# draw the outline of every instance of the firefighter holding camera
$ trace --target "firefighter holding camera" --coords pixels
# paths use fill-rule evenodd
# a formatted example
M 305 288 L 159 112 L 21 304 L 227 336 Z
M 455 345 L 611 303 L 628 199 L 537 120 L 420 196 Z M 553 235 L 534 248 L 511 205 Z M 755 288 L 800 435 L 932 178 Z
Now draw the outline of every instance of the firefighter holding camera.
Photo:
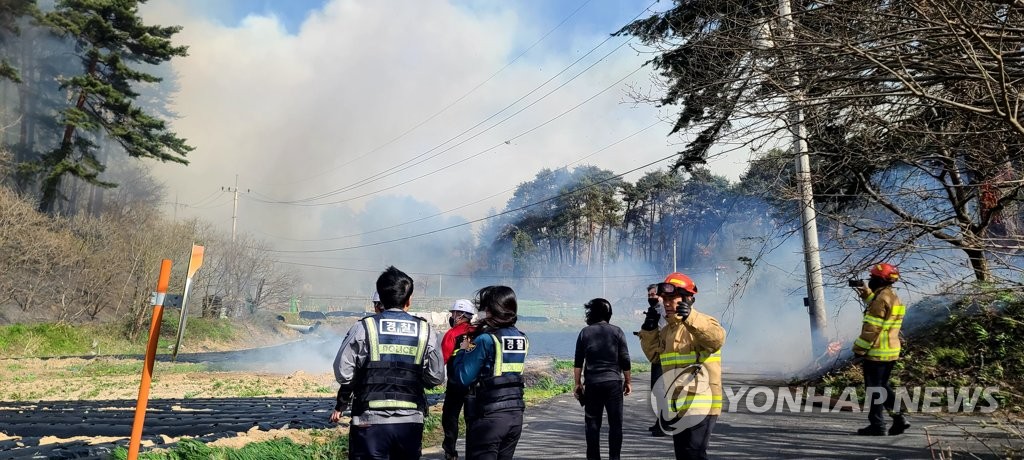
M 871 399 L 869 418 L 870 425 L 857 431 L 858 435 L 871 436 L 886 436 L 886 428 L 883 416 L 883 409 L 893 412 L 896 395 L 890 384 L 891 371 L 899 357 L 901 346 L 899 332 L 906 309 L 893 288 L 893 284 L 901 278 L 897 267 L 886 263 L 878 263 L 870 269 L 868 282 L 866 287 L 862 280 L 851 280 L 850 286 L 855 288 L 867 307 L 864 314 L 861 335 L 854 341 L 853 354 L 863 358 L 863 373 L 866 389 L 866 397 Z M 893 424 L 888 431 L 889 436 L 901 434 L 910 426 L 903 413 L 892 413 Z
M 649 309 L 639 335 L 644 353 L 651 360 L 660 359 L 664 374 L 655 391 L 664 391 L 668 412 L 675 416 L 670 422 L 660 413 L 658 422 L 666 432 L 672 434 L 676 459 L 705 459 L 711 434 L 722 408 L 721 359 L 720 350 L 725 341 L 725 331 L 714 317 L 697 311 L 693 308 L 697 288 L 691 278 L 681 273 L 672 273 L 661 283 L 657 284 L 657 294 L 663 301 L 666 325 L 659 328 L 660 314 L 653 308 Z M 673 378 L 683 373 L 695 376 L 687 382 L 703 379 L 703 384 L 710 387 L 707 392 L 692 392 L 685 380 Z M 682 417 L 690 417 L 690 422 L 678 424 Z

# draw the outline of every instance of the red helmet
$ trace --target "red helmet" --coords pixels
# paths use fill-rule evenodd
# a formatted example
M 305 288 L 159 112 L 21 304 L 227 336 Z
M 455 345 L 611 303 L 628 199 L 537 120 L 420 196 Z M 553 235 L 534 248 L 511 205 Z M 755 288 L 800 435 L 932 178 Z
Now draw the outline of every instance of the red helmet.
M 873 266 L 870 270 L 870 276 L 882 279 L 889 282 L 894 282 L 899 280 L 900 276 L 899 270 L 893 265 L 886 263 L 880 263 Z
M 691 295 L 695 295 L 698 291 L 696 286 L 692 279 L 683 273 L 676 272 L 668 275 L 663 283 L 658 284 L 658 294 L 672 294 L 679 290 L 685 291 Z

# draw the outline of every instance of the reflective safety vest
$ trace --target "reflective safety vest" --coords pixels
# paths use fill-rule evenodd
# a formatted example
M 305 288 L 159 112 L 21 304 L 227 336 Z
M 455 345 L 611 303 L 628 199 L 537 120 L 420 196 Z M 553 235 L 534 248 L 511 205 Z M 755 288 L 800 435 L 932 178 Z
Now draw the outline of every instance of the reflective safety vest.
M 705 411 L 709 415 L 719 415 L 722 409 L 721 350 L 725 340 L 726 333 L 716 318 L 693 309 L 685 321 L 675 317 L 668 318 L 668 325 L 656 331 L 640 331 L 641 345 L 647 358 L 659 357 L 665 374 L 652 394 L 659 408 L 674 405 L 678 412 L 687 407 L 712 406 Z M 701 369 L 696 381 L 684 377 L 696 368 Z M 705 386 L 705 382 L 710 388 L 710 396 Z M 693 411 L 698 415 L 703 411 Z M 698 383 L 695 389 L 692 383 Z
M 356 374 L 352 415 L 359 415 L 368 410 L 388 410 L 411 409 L 426 410 L 423 379 L 423 362 L 430 331 L 426 321 L 400 310 L 386 310 L 378 314 L 365 318 L 361 321 L 365 329 L 369 351 L 368 361 Z
M 485 413 L 520 410 L 525 409 L 524 394 L 524 381 L 522 376 L 529 346 L 529 340 L 523 333 L 514 327 L 508 327 L 489 333 L 494 343 L 495 354 L 489 375 L 482 376 L 473 387 L 475 394 L 473 403 L 474 407 L 472 411 L 474 415 L 481 415 Z
M 906 309 L 892 288 L 887 286 L 882 288 L 865 298 L 868 308 L 864 315 L 861 334 L 854 342 L 855 352 L 865 355 L 865 359 L 873 361 L 893 361 L 898 359 L 901 349 L 899 334 Z
M 706 371 L 700 376 L 699 369 L 707 363 L 721 363 L 721 350 L 712 353 L 702 352 L 679 353 L 673 352 L 663 352 L 660 356 L 663 372 L 676 369 L 697 374 L 699 378 L 710 380 L 710 374 Z M 681 391 L 668 399 L 668 408 L 675 412 L 682 412 L 692 409 L 705 410 L 722 408 L 722 394 L 713 394 L 709 381 L 701 382 L 705 390 L 698 393 Z
M 721 350 L 711 353 L 685 353 L 665 352 L 661 353 L 660 358 L 663 368 L 680 368 L 689 366 L 698 363 L 721 362 Z

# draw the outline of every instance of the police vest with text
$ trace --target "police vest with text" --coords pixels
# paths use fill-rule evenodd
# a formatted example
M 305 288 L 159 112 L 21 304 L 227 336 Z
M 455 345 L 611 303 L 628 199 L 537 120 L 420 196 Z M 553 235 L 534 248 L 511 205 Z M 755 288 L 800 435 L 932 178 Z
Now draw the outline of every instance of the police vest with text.
M 488 375 L 482 376 L 475 386 L 475 401 L 476 409 L 481 413 L 486 413 L 516 410 L 522 410 L 526 407 L 523 398 L 524 387 L 523 372 L 529 346 L 529 341 L 525 335 L 512 326 L 489 333 L 495 345 L 495 358 Z
M 425 356 L 429 330 L 425 320 L 401 311 L 388 310 L 361 320 L 365 328 L 369 350 L 369 360 L 357 375 L 355 396 L 352 412 L 356 416 L 368 410 L 399 410 L 403 409 L 426 410 L 423 380 L 423 361 Z

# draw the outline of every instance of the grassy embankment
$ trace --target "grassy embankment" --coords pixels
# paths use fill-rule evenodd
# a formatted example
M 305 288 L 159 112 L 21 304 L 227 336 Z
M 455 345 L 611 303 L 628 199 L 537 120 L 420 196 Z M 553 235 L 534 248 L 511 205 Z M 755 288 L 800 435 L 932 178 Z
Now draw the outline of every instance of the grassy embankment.
M 123 355 L 139 356 L 144 353 L 147 337 L 129 340 L 118 325 L 101 323 L 76 325 L 42 323 L 30 325 L 18 324 L 0 326 L 0 358 L 49 358 L 67 356 L 79 356 L 85 358 L 49 359 L 0 360 L 0 379 L 9 384 L 0 387 L 0 399 L 17 401 L 62 399 L 71 400 L 87 400 L 101 398 L 129 398 L 137 384 L 131 384 L 141 372 L 143 364 L 139 359 L 117 359 Z M 310 378 L 289 380 L 264 378 L 258 375 L 239 375 L 209 372 L 219 370 L 208 364 L 157 362 L 153 384 L 153 397 L 249 397 L 275 395 L 297 391 L 306 395 L 333 392 L 326 384 Z M 190 318 L 183 350 L 244 348 L 252 338 L 252 330 L 261 326 L 242 325 L 228 320 L 197 318 Z M 164 315 L 157 353 L 166 354 L 175 339 L 178 319 L 176 312 Z
M 141 334 L 134 340 L 130 340 L 125 336 L 122 326 L 115 323 L 92 323 L 72 325 L 68 324 L 40 323 L 31 325 L 19 324 L 0 326 L 0 357 L 7 358 L 140 354 L 144 353 L 147 341 L 147 334 Z M 216 343 L 229 344 L 239 337 L 238 326 L 228 319 L 188 318 L 186 340 L 189 344 L 202 343 Z M 162 352 L 172 345 L 177 333 L 178 313 L 170 310 L 162 318 L 158 349 Z
M 1024 404 L 1024 335 L 1024 299 L 1018 294 L 996 294 L 965 299 L 950 309 L 948 318 L 916 331 L 909 331 L 905 336 L 902 356 L 894 368 L 892 382 L 894 386 L 914 387 L 967 387 L 972 388 L 999 387 L 999 392 L 994 395 L 1001 410 L 1014 413 L 1021 411 Z M 810 383 L 823 387 L 831 387 L 837 396 L 845 387 L 863 387 L 861 368 L 846 363 Z M 942 395 L 941 405 L 946 405 L 946 396 Z M 915 314 L 912 308 L 908 310 L 908 317 Z M 863 400 L 863 388 L 858 396 Z

